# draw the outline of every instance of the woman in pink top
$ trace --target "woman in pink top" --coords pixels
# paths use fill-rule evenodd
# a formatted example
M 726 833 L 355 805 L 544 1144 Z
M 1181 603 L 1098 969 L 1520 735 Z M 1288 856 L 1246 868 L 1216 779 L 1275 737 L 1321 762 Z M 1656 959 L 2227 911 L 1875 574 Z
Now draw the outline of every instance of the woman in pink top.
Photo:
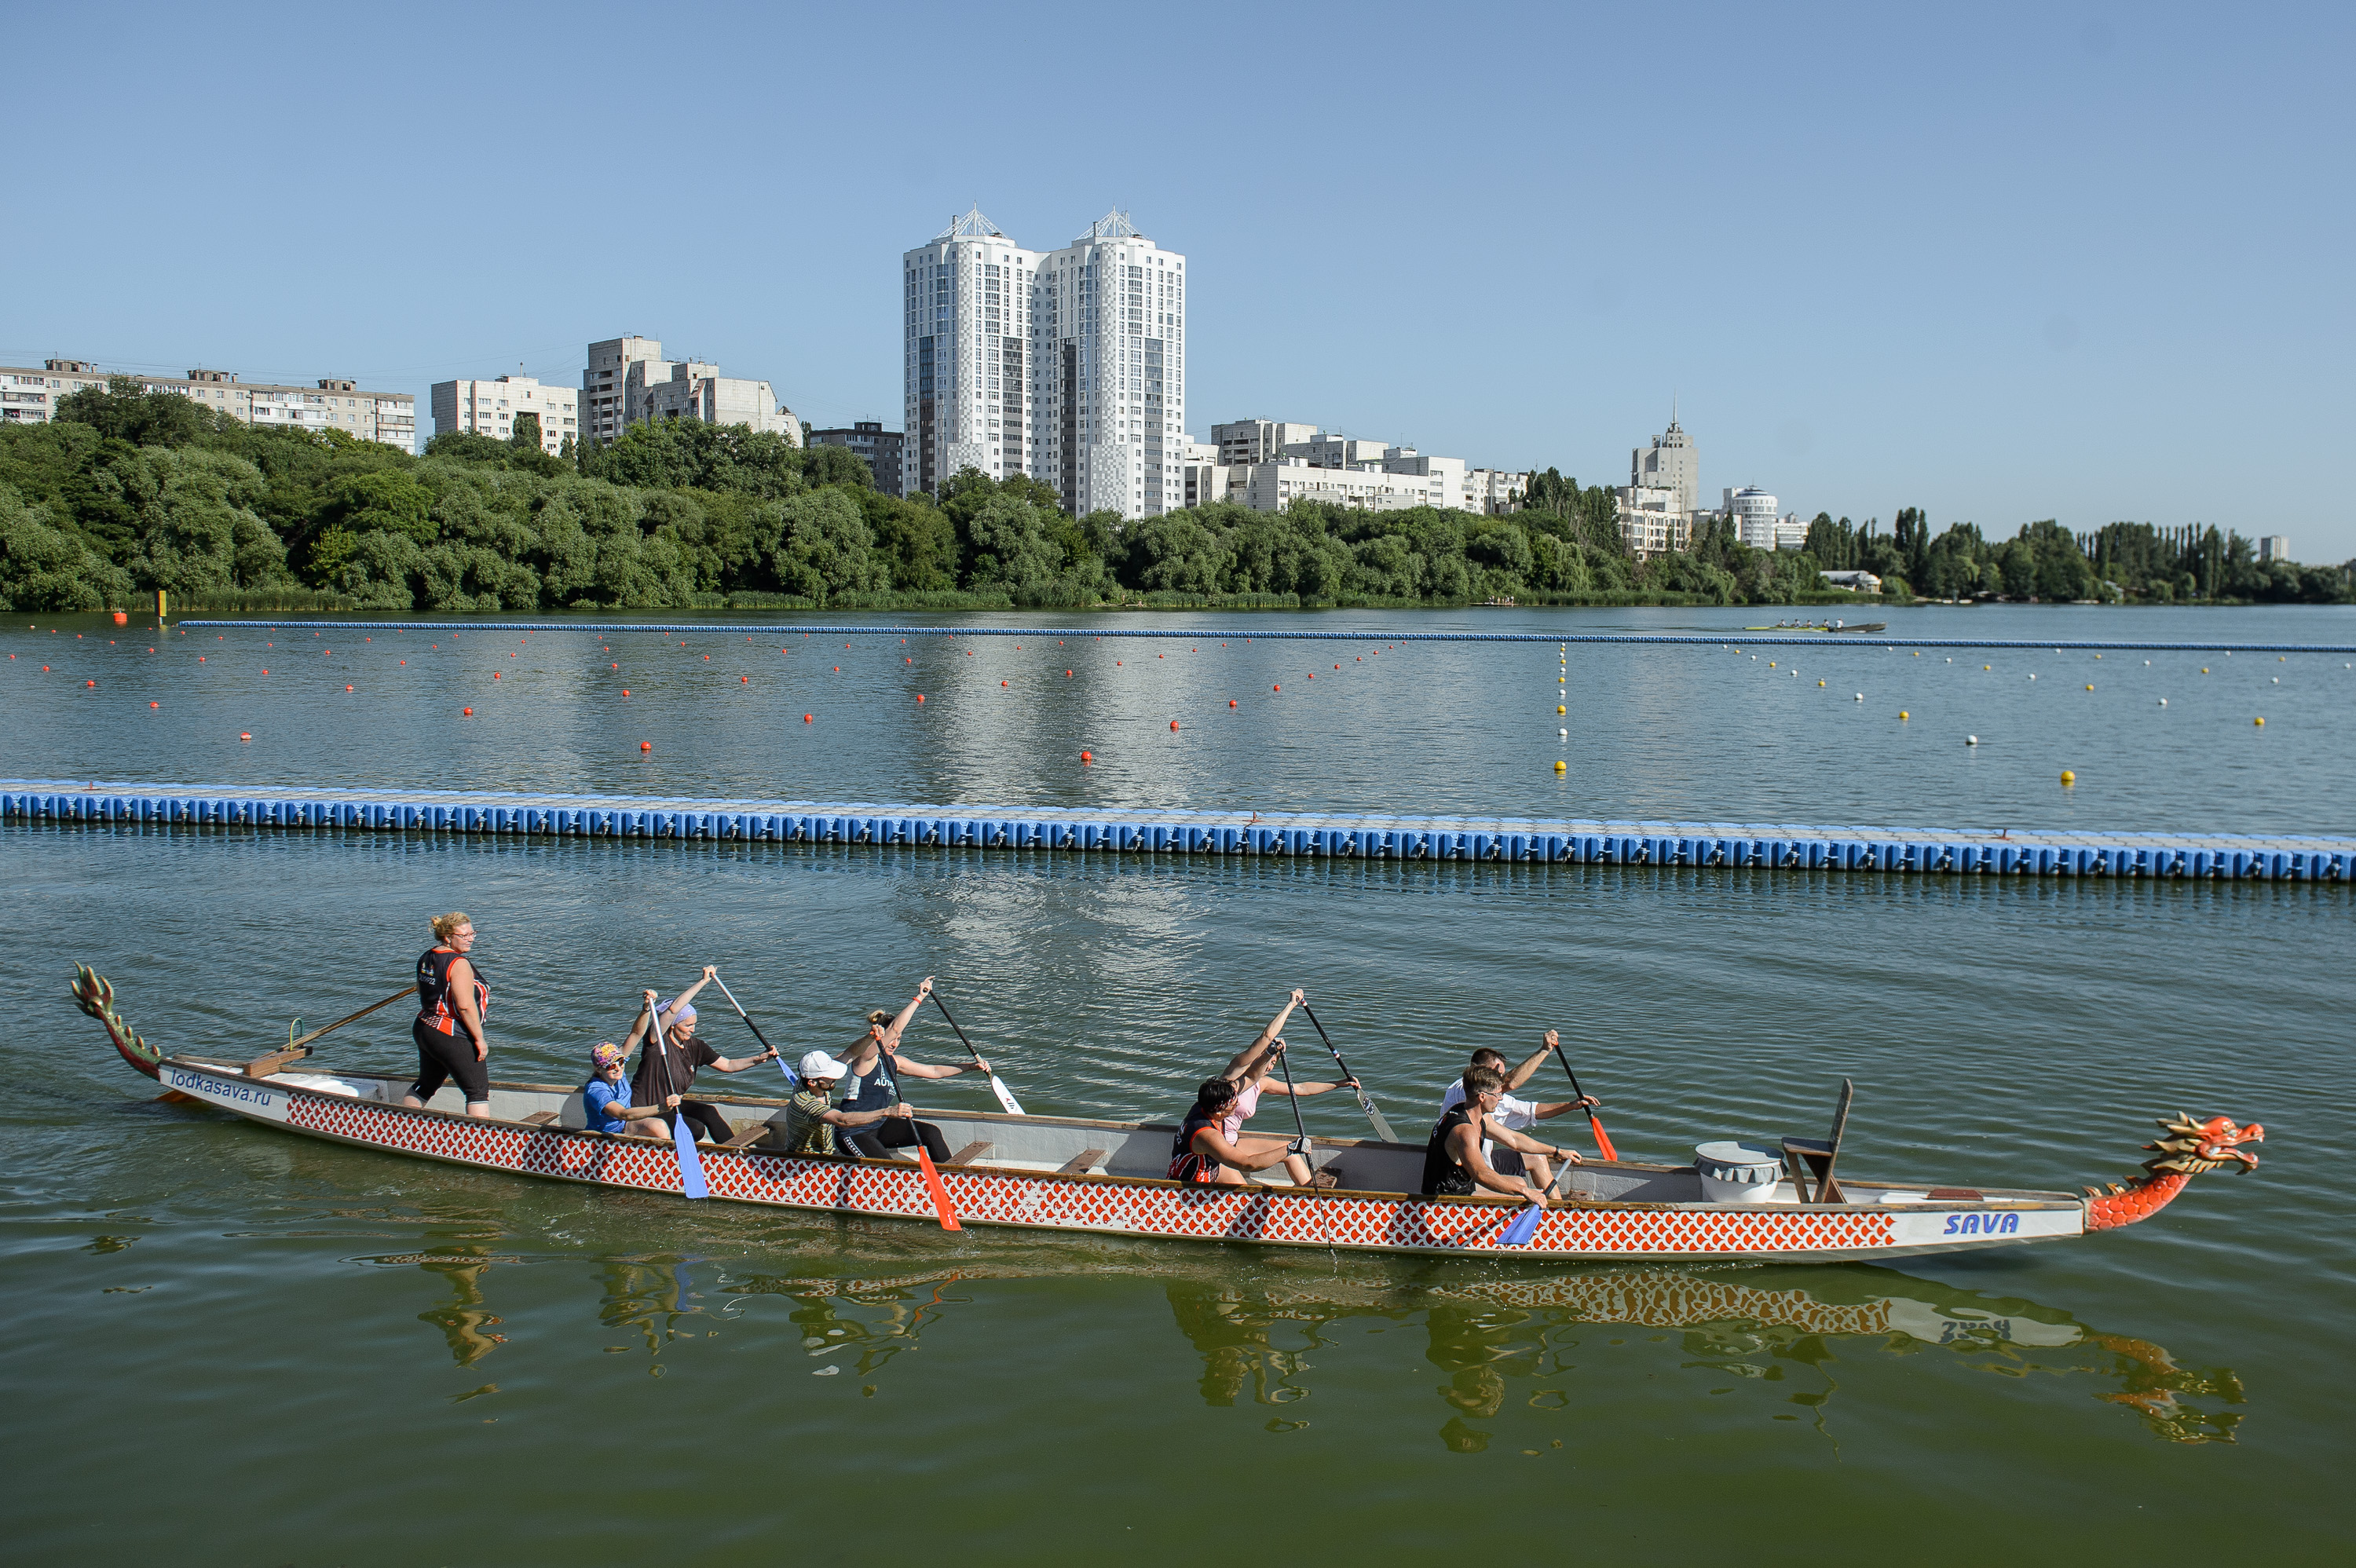
M 1220 1121 L 1220 1130 L 1231 1144 L 1239 1138 L 1242 1124 L 1254 1114 L 1263 1092 L 1307 1097 L 1345 1087 L 1355 1090 L 1359 1086 L 1355 1079 L 1333 1082 L 1302 1082 L 1288 1085 L 1280 1076 L 1280 1061 L 1286 1046 L 1280 1033 L 1293 1009 L 1305 1002 L 1305 993 L 1296 987 L 1282 1008 L 1248 1048 L 1234 1057 L 1219 1075 L 1237 1084 L 1238 1093 Z

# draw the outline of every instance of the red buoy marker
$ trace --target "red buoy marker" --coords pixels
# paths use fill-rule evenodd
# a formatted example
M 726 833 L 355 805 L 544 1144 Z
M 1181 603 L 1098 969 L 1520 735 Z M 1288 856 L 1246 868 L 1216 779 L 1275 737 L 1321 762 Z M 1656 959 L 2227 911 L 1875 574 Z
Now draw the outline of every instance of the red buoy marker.
M 640 749 L 642 752 L 651 752 L 651 743 L 648 741 L 640 741 Z
M 462 715 L 469 717 L 473 716 L 475 710 L 470 707 L 466 707 L 462 709 Z
M 1092 753 L 1085 749 L 1081 754 L 1083 763 L 1092 763 Z

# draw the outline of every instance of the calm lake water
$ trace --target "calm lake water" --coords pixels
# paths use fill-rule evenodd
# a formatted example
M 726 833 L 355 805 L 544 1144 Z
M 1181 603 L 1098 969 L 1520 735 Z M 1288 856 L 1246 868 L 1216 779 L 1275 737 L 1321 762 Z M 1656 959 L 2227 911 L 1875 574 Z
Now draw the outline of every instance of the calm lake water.
M 1797 1560 L 2121 1562 L 2216 1548 L 2277 1562 L 2339 1561 L 2356 1512 L 2348 1500 L 2349 1118 L 2355 907 L 2343 889 L 1965 882 L 1578 867 L 1087 861 L 1028 854 L 449 840 L 0 827 L 12 1092 L 2 1107 L 12 1543 L 29 1560 L 406 1564 L 866 1558 L 914 1547 L 985 1561 L 1181 1560 L 1216 1551 Z M 1552 646 L 1245 644 L 1296 618 L 1210 617 L 1192 645 L 1066 635 L 1065 647 L 769 636 L 543 634 L 171 633 L 31 619 L 0 634 L 15 775 L 1059 803 L 1134 802 L 1867 822 L 2349 831 L 2356 674 L 2322 656 L 1910 653 L 1761 649 L 1572 648 L 1561 721 Z M 838 1045 L 928 973 L 1034 1112 L 1163 1117 L 1299 984 L 1402 1130 L 1422 1120 L 1472 1045 L 1526 1051 L 1554 1024 L 1631 1157 L 1683 1159 L 1699 1139 L 1820 1131 L 1844 1074 L 1859 1087 L 1843 1164 L 1858 1174 L 2059 1188 L 2128 1177 L 2159 1113 L 2264 1120 L 2264 1168 L 2201 1178 L 2157 1221 L 2086 1241 L 1886 1268 L 1618 1268 L 1379 1261 L 793 1217 L 479 1175 L 319 1144 L 155 1099 L 66 998 L 74 960 L 106 972 L 131 1022 L 166 1049 L 238 1052 L 383 997 L 452 906 L 476 917 L 501 1076 L 576 1078 L 586 1046 L 624 1029 L 634 993 L 716 962 L 781 1045 Z M 2110 613 L 1927 610 L 1894 633 L 2350 641 L 2356 621 L 2334 612 Z M 1742 612 L 1386 617 L 1378 627 L 1739 627 Z M 405 1069 L 414 1057 L 396 1010 L 324 1040 L 328 1064 Z M 1353 1102 L 1308 1101 L 1312 1132 L 1358 1133 Z M 911 1036 L 919 1060 L 957 1056 L 937 1019 Z M 707 1008 L 723 1051 L 751 1038 Z M 962 1080 L 930 1099 L 984 1105 Z

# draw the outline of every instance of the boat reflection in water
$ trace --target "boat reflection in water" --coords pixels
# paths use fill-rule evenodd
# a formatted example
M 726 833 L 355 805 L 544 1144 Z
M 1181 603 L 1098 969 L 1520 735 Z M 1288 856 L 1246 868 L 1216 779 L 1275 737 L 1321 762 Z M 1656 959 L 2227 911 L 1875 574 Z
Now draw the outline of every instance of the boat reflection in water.
M 1269 1431 L 1295 1429 L 1317 1365 L 1337 1368 L 1348 1349 L 1336 1331 L 1423 1330 L 1423 1358 L 1442 1375 L 1440 1441 L 1452 1451 L 1479 1452 L 1491 1443 L 1490 1423 L 1516 1397 L 1537 1410 L 1569 1408 L 1580 1354 L 1593 1367 L 1598 1327 L 1681 1330 L 1681 1368 L 1728 1379 L 1794 1384 L 1783 1419 L 1818 1421 L 1837 1391 L 1835 1365 L 1873 1349 L 1894 1357 L 1941 1349 L 1993 1372 L 2084 1379 L 2094 1397 L 2133 1412 L 2154 1436 L 2178 1443 L 2233 1442 L 2245 1394 L 2231 1369 L 2186 1369 L 2153 1342 L 2091 1328 L 2057 1309 L 1943 1285 L 1880 1267 L 1748 1269 L 1723 1274 L 1661 1268 L 1603 1269 L 1558 1277 L 1464 1281 L 1440 1270 L 1421 1281 L 1248 1275 L 1213 1264 L 1129 1258 L 1087 1278 L 1161 1281 L 1178 1328 L 1202 1360 L 1198 1390 L 1208 1407 L 1267 1406 Z M 750 1296 L 785 1296 L 812 1375 L 876 1377 L 942 1313 L 971 1307 L 988 1280 L 1073 1278 L 1072 1269 L 1001 1263 L 862 1276 L 775 1277 L 687 1260 L 605 1262 L 598 1322 L 632 1330 L 656 1365 L 672 1340 L 707 1338 Z M 516 1258 L 463 1246 L 361 1260 L 423 1269 L 452 1295 L 418 1317 L 441 1330 L 458 1366 L 471 1369 L 506 1341 L 485 1299 L 486 1273 Z
M 1254 1288 L 1205 1278 L 1173 1281 L 1166 1287 L 1178 1325 L 1205 1360 L 1205 1402 L 1230 1405 L 1248 1391 L 1255 1403 L 1281 1406 L 1307 1397 L 1305 1351 L 1280 1349 L 1278 1333 L 1314 1346 L 1341 1320 L 1374 1317 L 1426 1328 L 1428 1360 L 1450 1378 L 1440 1392 L 1451 1413 L 1439 1434 L 1448 1448 L 1471 1453 L 1486 1447 L 1491 1436 L 1470 1423 L 1497 1417 L 1516 1381 L 1558 1382 L 1578 1341 L 1557 1333 L 1601 1325 L 1682 1329 L 1686 1368 L 1779 1382 L 1805 1368 L 1809 1384 L 1787 1396 L 1802 1411 L 1820 1412 L 1836 1390 L 1830 1372 L 1837 1348 L 1877 1349 L 1900 1355 L 1935 1345 L 2009 1373 L 2083 1374 L 2111 1386 L 2094 1397 L 2132 1409 L 2156 1436 L 2179 1443 L 2231 1442 L 2241 1415 L 2244 1388 L 2230 1369 L 2186 1370 L 2149 1341 L 2092 1330 L 2064 1314 L 2019 1300 L 1993 1298 L 1882 1269 L 1858 1267 L 1836 1281 L 1815 1270 L 1747 1271 L 1740 1281 L 1664 1268 L 1603 1271 L 1553 1279 L 1443 1285 L 1409 1292 L 1368 1292 L 1363 1300 L 1338 1299 L 1332 1289 Z M 1539 1409 L 1568 1406 L 1568 1390 L 1537 1387 L 1527 1402 Z M 1806 1287 L 1778 1288 L 1784 1279 L 1806 1279 Z

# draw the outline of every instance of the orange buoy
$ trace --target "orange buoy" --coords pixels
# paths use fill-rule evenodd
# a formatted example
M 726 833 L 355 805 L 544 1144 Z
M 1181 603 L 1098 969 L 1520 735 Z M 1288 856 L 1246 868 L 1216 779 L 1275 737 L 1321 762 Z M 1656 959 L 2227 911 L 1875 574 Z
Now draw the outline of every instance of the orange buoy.
M 1001 687 L 1003 688 L 1007 686 L 1008 682 L 1001 678 Z
M 96 683 L 93 679 L 86 680 L 86 687 L 91 688 L 94 688 Z
M 1170 721 L 1169 727 L 1171 731 L 1177 731 L 1180 727 L 1177 720 L 1173 720 Z
M 805 723 L 809 723 L 813 722 L 813 715 L 806 713 L 804 717 Z
M 250 732 L 241 732 L 240 738 L 241 741 L 250 741 L 252 737 Z
M 1084 763 L 1092 763 L 1092 753 L 1085 749 L 1080 755 Z
M 151 700 L 150 706 L 152 709 L 159 707 L 159 703 Z
M 352 685 L 348 684 L 345 689 L 348 692 L 353 690 L 354 688 Z
M 466 707 L 462 709 L 462 715 L 470 717 L 474 715 L 474 709 L 470 707 Z
M 651 743 L 648 741 L 640 741 L 640 749 L 642 752 L 651 752 Z
M 922 704 L 926 699 L 924 695 L 920 693 L 916 695 L 916 700 L 918 704 Z
M 116 610 L 112 614 L 113 624 L 121 625 L 127 624 L 127 613 Z
M 494 671 L 493 676 L 494 680 L 497 680 L 500 678 L 500 672 Z
M 609 668 L 615 669 L 618 670 L 618 663 L 616 662 L 609 665 Z M 405 660 L 401 662 L 405 664 Z
M 1066 673 L 1067 678 L 1072 677 L 1074 673 L 1073 670 L 1067 668 Z
M 629 697 L 630 693 L 627 688 L 624 688 L 621 694 L 626 698 Z
M 1280 692 L 1280 684 L 1272 685 L 1272 691 Z
M 749 677 L 740 677 L 740 684 L 749 684 Z
M 1236 699 L 1229 699 L 1228 705 L 1231 709 L 1237 706 Z

